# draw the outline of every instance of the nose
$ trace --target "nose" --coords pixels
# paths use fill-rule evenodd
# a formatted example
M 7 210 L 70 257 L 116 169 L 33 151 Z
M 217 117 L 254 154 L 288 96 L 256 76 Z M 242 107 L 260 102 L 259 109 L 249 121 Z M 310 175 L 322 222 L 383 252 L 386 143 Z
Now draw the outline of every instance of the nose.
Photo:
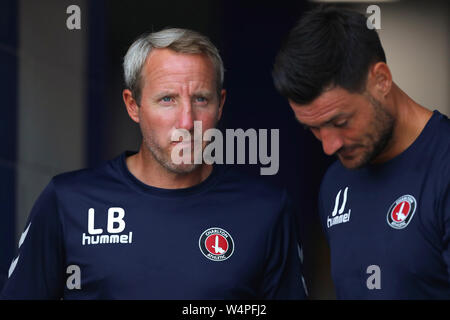
M 316 135 L 321 142 L 322 142 L 322 146 L 325 154 L 329 155 L 330 156 L 337 152 L 343 145 L 343 140 L 340 136 L 338 132 L 332 128 L 326 128 L 324 127 L 319 129 L 318 135 Z
M 190 102 L 184 102 L 182 106 L 180 112 L 178 122 L 178 126 L 176 126 L 180 129 L 184 129 L 190 131 L 192 131 L 194 127 L 194 117 L 193 110 L 192 106 Z

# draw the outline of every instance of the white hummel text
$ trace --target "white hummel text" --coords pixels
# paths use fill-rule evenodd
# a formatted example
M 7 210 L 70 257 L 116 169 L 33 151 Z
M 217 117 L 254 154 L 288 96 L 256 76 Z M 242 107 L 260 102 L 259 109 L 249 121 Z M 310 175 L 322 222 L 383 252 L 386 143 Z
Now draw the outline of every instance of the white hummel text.
M 327 227 L 329 228 L 335 225 L 343 223 L 349 222 L 350 220 L 351 209 L 348 209 L 348 211 L 344 213 L 345 208 L 347 201 L 348 186 L 344 190 L 342 203 L 340 207 L 339 207 L 341 193 L 343 189 L 339 190 L 339 191 L 335 199 L 335 203 L 334 208 L 332 212 L 331 217 L 329 215 L 327 218 Z

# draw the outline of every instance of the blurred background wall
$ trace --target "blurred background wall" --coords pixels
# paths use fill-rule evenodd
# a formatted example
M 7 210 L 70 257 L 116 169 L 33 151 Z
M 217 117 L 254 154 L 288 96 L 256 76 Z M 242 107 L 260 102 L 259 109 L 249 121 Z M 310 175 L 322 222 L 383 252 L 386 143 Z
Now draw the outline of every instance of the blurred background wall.
M 373 1 L 340 3 L 339 5 L 359 11 L 366 14 L 367 3 L 376 4 L 381 8 L 381 27 L 379 33 L 394 80 L 410 97 L 420 104 L 432 110 L 436 109 L 445 114 L 450 115 L 450 23 L 449 18 L 450 2 L 441 0 L 422 1 L 418 0 L 399 0 L 379 2 Z
M 2 221 L 0 225 L 0 288 L 17 248 L 17 243 L 34 202 L 53 175 L 61 172 L 94 166 L 127 150 L 137 150 L 140 143 L 139 128 L 128 117 L 121 98 L 123 83 L 121 64 L 123 55 L 136 37 L 145 32 L 159 30 L 165 27 L 180 27 L 194 29 L 207 35 L 219 48 L 226 68 L 225 87 L 229 91 L 220 128 L 280 128 L 280 169 L 277 175 L 264 177 L 270 183 L 287 187 L 298 208 L 298 228 L 304 248 L 304 271 L 310 297 L 314 299 L 333 299 L 334 292 L 329 271 L 328 249 L 317 216 L 317 193 L 322 175 L 334 158 L 324 156 L 319 143 L 297 123 L 285 100 L 277 94 L 272 84 L 271 71 L 273 60 L 283 38 L 305 10 L 317 4 L 305 1 L 267 3 L 263 2 L 219 1 L 171 1 L 41 0 L 5 0 L 0 3 L 0 89 L 2 100 L 0 123 L 0 206 Z M 365 13 L 368 4 L 378 4 L 381 10 L 381 38 L 394 79 L 404 91 L 421 104 L 449 115 L 449 5 L 447 1 L 427 1 L 402 0 L 393 2 L 338 2 L 338 6 L 350 7 Z M 69 5 L 78 5 L 81 10 L 81 29 L 70 30 L 65 26 L 69 15 L 66 10 Z M 252 174 L 259 174 L 259 165 L 240 166 Z

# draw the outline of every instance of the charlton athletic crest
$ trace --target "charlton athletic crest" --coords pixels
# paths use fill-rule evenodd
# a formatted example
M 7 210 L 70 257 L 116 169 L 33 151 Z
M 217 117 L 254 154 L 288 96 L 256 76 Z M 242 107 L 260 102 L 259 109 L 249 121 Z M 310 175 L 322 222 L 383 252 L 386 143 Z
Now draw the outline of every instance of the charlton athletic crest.
M 396 200 L 391 206 L 388 211 L 387 218 L 387 222 L 392 228 L 397 229 L 402 229 L 406 227 L 412 219 L 416 209 L 417 205 L 416 199 L 410 195 L 404 195 Z
M 213 261 L 223 261 L 229 258 L 233 254 L 234 250 L 234 242 L 231 236 L 228 232 L 221 228 L 214 227 L 206 230 L 202 233 L 199 239 L 199 247 L 204 256 L 209 259 Z

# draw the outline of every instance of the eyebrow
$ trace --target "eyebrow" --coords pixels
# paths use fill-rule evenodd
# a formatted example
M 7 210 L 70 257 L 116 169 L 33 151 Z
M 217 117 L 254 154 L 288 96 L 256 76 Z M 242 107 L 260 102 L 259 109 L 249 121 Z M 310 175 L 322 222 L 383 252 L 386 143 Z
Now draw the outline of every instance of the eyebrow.
M 166 96 L 174 97 L 178 97 L 179 95 L 176 91 L 172 91 L 168 90 L 167 91 L 163 91 L 156 94 L 155 97 L 156 99 L 160 99 Z M 207 90 L 200 90 L 195 92 L 191 95 L 194 97 L 205 97 L 209 98 L 214 95 L 213 94 L 213 93 Z
M 213 92 L 211 92 L 208 90 L 201 90 L 194 92 L 192 95 L 192 96 L 197 97 L 201 96 L 208 97 L 208 98 L 212 96 L 213 94 Z
M 178 94 L 176 92 L 172 91 L 164 91 L 160 92 L 156 94 L 155 93 L 155 98 L 158 99 L 162 98 L 166 96 L 178 96 Z

